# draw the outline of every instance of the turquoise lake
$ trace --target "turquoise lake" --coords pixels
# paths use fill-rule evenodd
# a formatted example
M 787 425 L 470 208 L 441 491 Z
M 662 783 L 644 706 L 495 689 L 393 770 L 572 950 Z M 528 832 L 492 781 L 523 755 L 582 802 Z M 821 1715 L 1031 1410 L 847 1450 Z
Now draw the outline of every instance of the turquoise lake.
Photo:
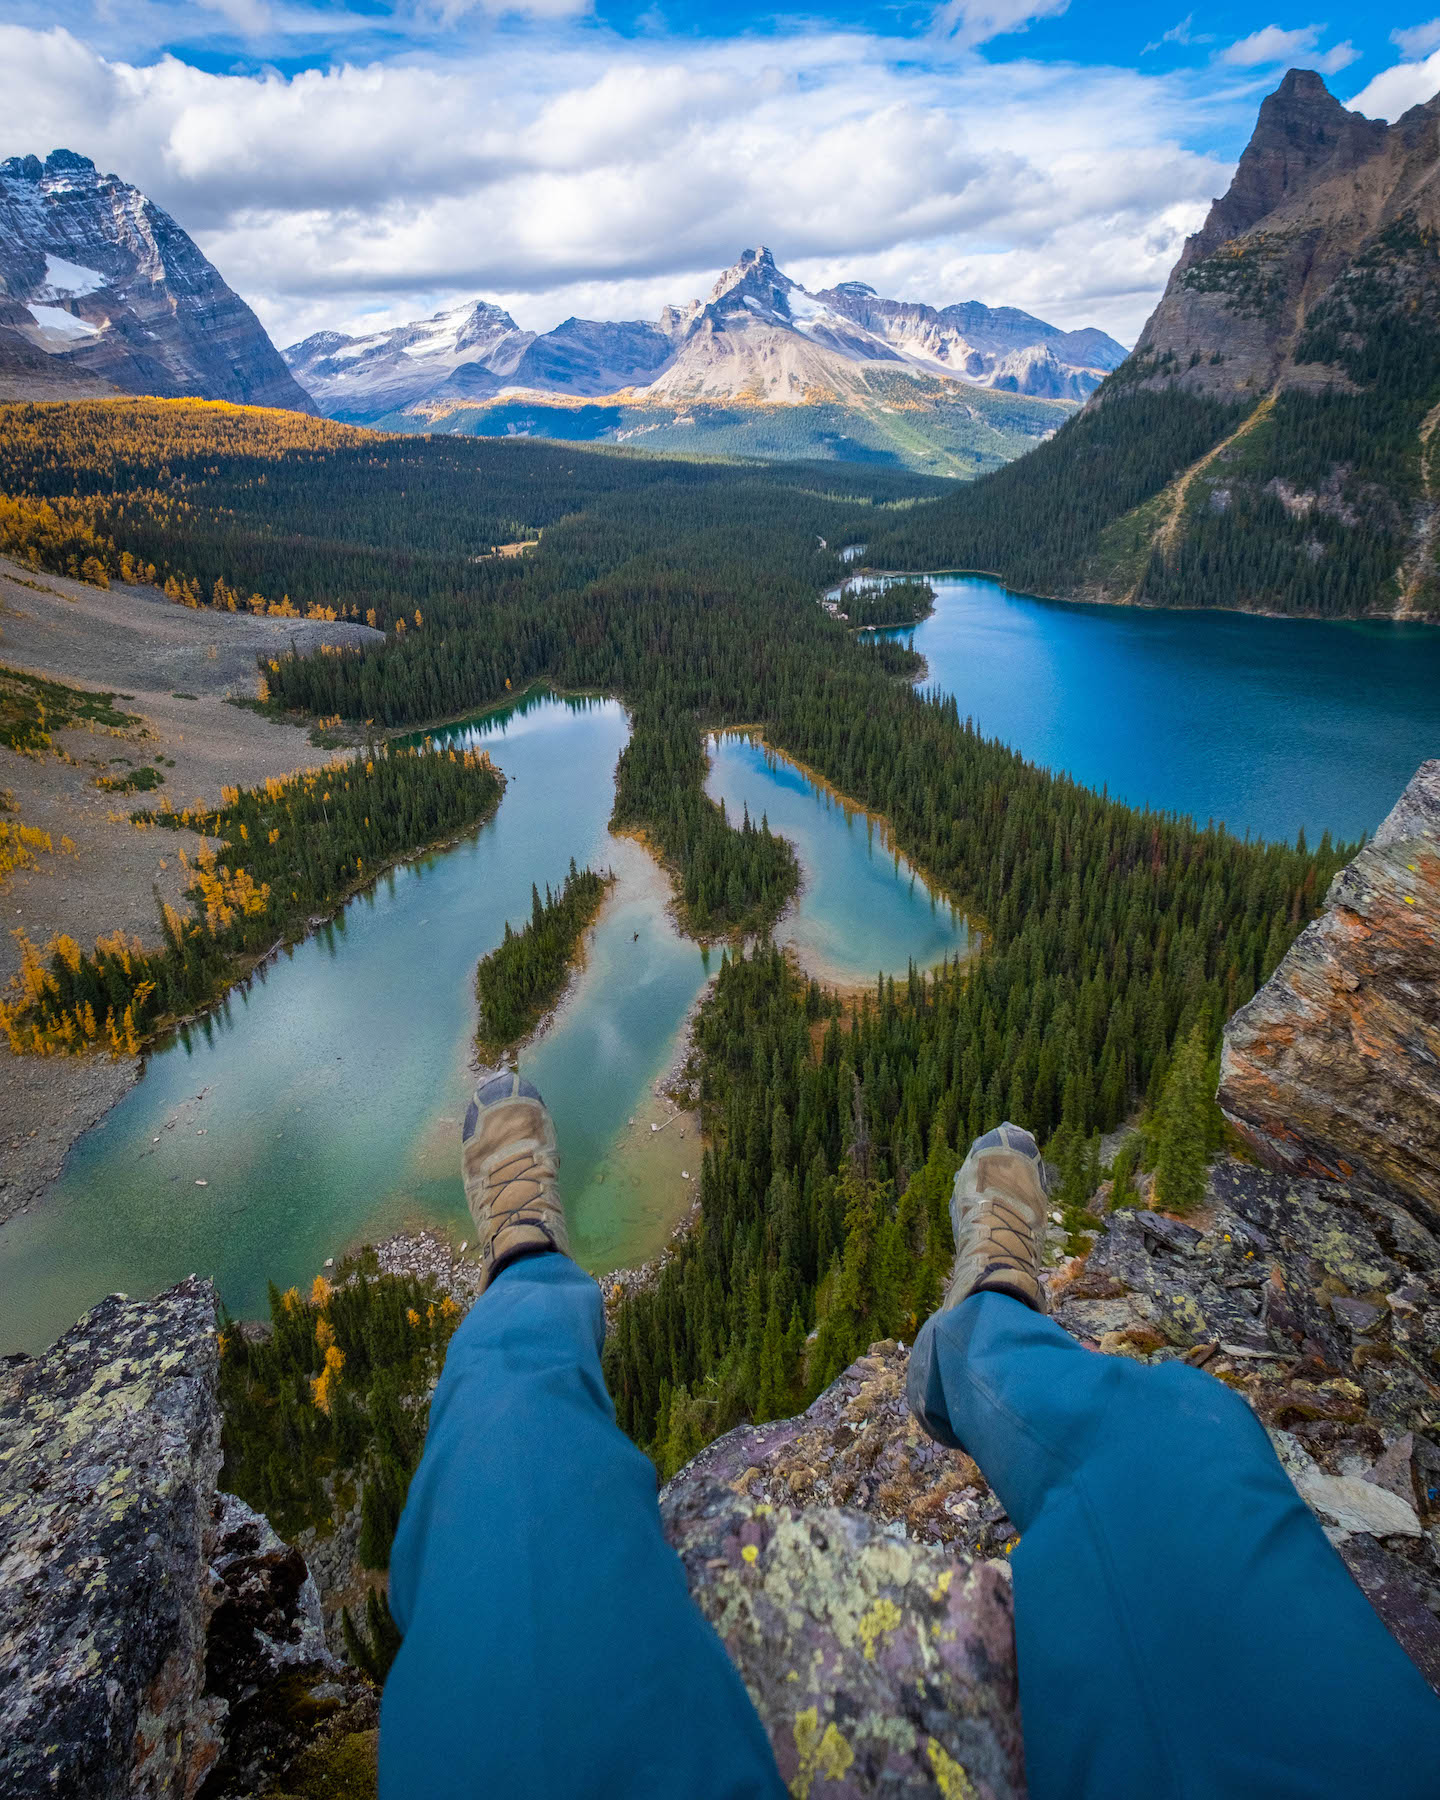
M 1127 801 L 1224 823 L 1236 833 L 1293 840 L 1302 826 L 1313 843 L 1325 829 L 1345 841 L 1375 830 L 1422 759 L 1440 756 L 1440 631 L 1432 626 L 1381 622 L 1322 623 L 1230 613 L 1093 606 L 1024 598 L 983 577 L 936 575 L 936 610 L 921 626 L 887 634 L 912 642 L 928 663 L 927 685 L 955 695 L 961 713 L 1032 760 Z
M 654 1255 L 693 1194 L 701 1155 L 691 1125 L 651 1092 L 670 1064 L 682 1021 L 719 957 L 680 935 L 669 914 L 669 882 L 643 848 L 608 833 L 616 760 L 629 732 L 619 704 L 535 695 L 511 709 L 435 735 L 439 741 L 485 745 L 508 779 L 495 819 L 462 843 L 394 870 L 306 942 L 283 953 L 212 1017 L 148 1058 L 143 1080 L 73 1151 L 62 1180 L 43 1205 L 0 1228 L 0 1350 L 41 1347 L 106 1292 L 152 1293 L 193 1271 L 213 1275 L 227 1304 L 242 1317 L 264 1312 L 267 1280 L 308 1283 L 327 1257 L 408 1226 L 437 1225 L 462 1242 L 471 1230 L 458 1177 L 458 1133 L 471 1082 L 474 964 L 529 913 L 532 883 L 559 885 L 572 856 L 618 877 L 558 1016 L 520 1063 L 552 1104 L 563 1150 L 562 1183 L 576 1256 L 597 1273 Z M 791 834 L 807 871 L 806 889 L 781 933 L 816 970 L 853 983 L 956 953 L 968 942 L 964 922 L 889 851 L 875 828 L 749 740 L 729 736 L 713 744 L 712 791 Z
M 437 1225 L 460 1242 L 470 1231 L 456 1170 L 459 1123 L 469 1090 L 475 962 L 529 914 L 531 882 L 559 884 L 572 856 L 618 876 L 578 974 L 552 1025 L 520 1060 L 554 1107 L 563 1150 L 562 1181 L 577 1256 L 597 1273 L 653 1255 L 693 1194 L 700 1154 L 690 1126 L 652 1093 L 674 1056 L 679 1028 L 718 959 L 678 933 L 669 912 L 669 882 L 643 848 L 608 833 L 615 765 L 629 728 L 618 703 L 540 695 L 435 736 L 487 747 L 509 780 L 495 819 L 462 843 L 395 870 L 305 943 L 283 953 L 206 1022 L 148 1058 L 142 1082 L 74 1149 L 61 1182 L 43 1204 L 0 1229 L 0 1350 L 40 1347 L 107 1291 L 152 1292 L 193 1271 L 213 1274 L 227 1303 L 242 1316 L 264 1311 L 266 1281 L 307 1282 L 328 1257 L 406 1226 Z M 1421 759 L 1440 754 L 1440 633 L 1424 627 L 1316 624 L 1236 615 L 1097 608 L 1022 598 L 983 578 L 936 577 L 936 612 L 904 636 L 928 659 L 928 686 L 951 693 L 987 734 L 1111 794 L 1266 836 L 1357 836 L 1376 827 Z M 711 739 L 709 792 L 737 816 L 744 805 L 794 842 L 806 880 L 778 934 L 811 970 L 847 987 L 965 951 L 968 925 L 896 855 L 882 828 L 743 733 Z

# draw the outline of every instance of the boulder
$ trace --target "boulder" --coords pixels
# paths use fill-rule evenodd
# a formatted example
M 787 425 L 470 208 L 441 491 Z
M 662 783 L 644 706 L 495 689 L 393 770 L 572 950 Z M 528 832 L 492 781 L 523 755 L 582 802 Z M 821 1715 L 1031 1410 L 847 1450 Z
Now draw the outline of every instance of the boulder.
M 1222 1109 L 1266 1163 L 1286 1173 L 1369 1185 L 1393 1196 L 1431 1229 L 1440 1227 L 1440 760 L 1424 763 L 1370 844 L 1334 878 L 1322 914 L 1303 931 L 1265 986 L 1226 1026 L 1219 1097 Z
M 1020 1800 L 1025 1791 L 1008 1567 L 954 1556 L 942 1546 L 918 1543 L 864 1513 L 823 1507 L 794 1511 L 747 1499 L 701 1473 L 685 1471 L 668 1489 L 662 1509 L 668 1536 L 684 1563 L 692 1595 L 725 1643 L 768 1730 L 782 1778 L 797 1800 L 858 1800 L 862 1796 L 985 1796 L 985 1800 Z
M 208 1282 L 191 1278 L 149 1303 L 108 1297 L 39 1358 L 13 1360 L 0 1369 L 0 1743 L 0 1800 L 186 1800 L 248 1793 L 288 1762 L 319 1720 L 343 1708 L 354 1682 L 326 1653 L 316 1592 L 303 1559 L 243 1502 L 217 1491 L 221 1460 L 215 1292 Z

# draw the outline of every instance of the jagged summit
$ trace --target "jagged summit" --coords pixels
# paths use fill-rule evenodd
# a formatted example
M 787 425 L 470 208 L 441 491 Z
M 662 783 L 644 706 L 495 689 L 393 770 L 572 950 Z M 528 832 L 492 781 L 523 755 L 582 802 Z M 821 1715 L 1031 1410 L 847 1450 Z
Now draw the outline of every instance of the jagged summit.
M 37 182 L 45 175 L 69 172 L 96 174 L 96 165 L 92 160 L 68 149 L 55 148 L 43 162 L 33 154 L 8 158 L 0 163 L 0 174 Z
M 285 351 L 285 360 L 327 413 L 348 419 L 374 420 L 409 411 L 437 412 L 456 403 L 528 394 L 803 404 L 816 399 L 844 401 L 866 387 L 872 375 L 943 378 L 1042 398 L 1082 401 L 1123 358 L 1124 348 L 1098 329 L 1066 333 L 1014 308 L 991 309 L 972 301 L 943 309 L 879 299 L 870 285 L 854 280 L 817 295 L 781 270 L 769 246 L 748 247 L 716 278 L 707 297 L 664 307 L 657 322 L 568 319 L 543 335 L 521 331 L 501 309 L 480 301 L 366 338 L 320 332 Z
M 1440 151 L 1435 128 L 1438 100 L 1431 100 L 1391 124 L 1345 109 L 1315 71 L 1292 69 L 1263 104 L 1227 194 L 1215 200 L 1200 231 L 1187 240 L 1162 298 L 1137 343 L 1136 362 L 1158 364 L 1151 378 L 1222 395 L 1262 393 L 1278 384 L 1313 387 L 1337 380 L 1333 366 L 1295 356 L 1302 336 L 1314 337 L 1315 310 L 1337 279 L 1408 216 L 1422 232 L 1440 227 L 1440 202 L 1434 179 Z
M 1434 449 L 1440 380 L 1440 96 L 1386 124 L 1342 107 L 1315 72 L 1293 70 L 1264 102 L 1232 183 L 1183 250 L 1133 355 L 1038 455 L 955 501 L 942 546 L 926 544 L 931 565 L 994 568 L 1023 591 L 1170 607 L 1210 606 L 1319 617 L 1440 618 L 1440 541 Z M 1139 477 L 1123 490 L 1109 471 L 1131 456 Z M 1012 519 L 1026 517 L 1029 529 L 1017 540 Z M 894 546 L 877 547 L 899 567 Z
M 308 395 L 296 384 L 250 308 L 234 294 L 184 231 L 145 195 L 77 152 L 57 147 L 43 161 L 36 155 L 13 156 L 0 163 L 0 393 L 33 397 L 123 392 L 206 398 L 314 411 Z
M 1202 230 L 1193 241 L 1196 256 L 1208 254 L 1221 243 L 1245 233 L 1292 196 L 1331 175 L 1354 170 L 1384 144 L 1388 125 L 1349 111 L 1332 95 L 1316 70 L 1291 69 L 1277 89 L 1262 102 L 1254 132 L 1241 157 L 1228 192 L 1214 202 Z

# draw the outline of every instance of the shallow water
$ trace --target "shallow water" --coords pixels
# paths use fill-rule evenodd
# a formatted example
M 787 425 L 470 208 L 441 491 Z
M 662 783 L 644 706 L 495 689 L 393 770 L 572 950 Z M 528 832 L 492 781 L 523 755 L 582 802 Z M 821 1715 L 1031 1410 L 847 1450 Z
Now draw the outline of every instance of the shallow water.
M 690 1126 L 652 1098 L 684 1017 L 718 958 L 679 934 L 669 914 L 669 881 L 641 847 L 608 833 L 616 759 L 629 729 L 617 703 L 537 697 L 437 737 L 487 746 L 508 779 L 496 818 L 465 842 L 394 871 L 307 942 L 285 952 L 212 1018 L 148 1059 L 144 1079 L 74 1150 L 60 1185 L 44 1204 L 0 1229 L 0 1349 L 40 1347 L 108 1291 L 151 1293 L 195 1270 L 214 1276 L 229 1307 L 244 1316 L 264 1311 L 267 1280 L 307 1283 L 327 1257 L 410 1224 L 437 1224 L 461 1241 L 470 1231 L 457 1172 L 459 1127 L 470 1083 L 474 964 L 530 912 L 531 883 L 559 885 L 572 856 L 618 875 L 566 1002 L 521 1065 L 553 1106 L 563 1152 L 562 1183 L 577 1257 L 597 1272 L 643 1259 L 658 1250 L 698 1183 L 700 1151 Z M 965 930 L 889 853 L 861 815 L 848 814 L 792 768 L 737 739 L 718 746 L 715 780 L 738 811 L 740 797 L 796 837 L 810 879 L 786 933 L 858 980 L 959 949 Z
M 706 790 L 738 821 L 744 807 L 794 844 L 804 877 L 800 903 L 781 922 L 776 939 L 794 949 L 805 969 L 843 987 L 874 982 L 879 972 L 903 971 L 911 959 L 926 969 L 969 948 L 966 916 L 932 891 L 892 844 L 884 823 L 852 806 L 748 734 L 729 733 L 708 741 L 712 767 Z
M 1440 628 L 1413 624 L 1300 621 L 1230 613 L 1078 605 L 1018 596 L 991 579 L 934 575 L 936 611 L 919 626 L 885 634 L 912 642 L 928 662 L 927 684 L 955 695 L 961 714 L 1036 762 L 1127 800 L 1226 824 L 1237 833 L 1292 840 L 1302 826 L 1313 844 L 1324 830 L 1349 841 L 1376 828 L 1422 760 L 1440 755 Z

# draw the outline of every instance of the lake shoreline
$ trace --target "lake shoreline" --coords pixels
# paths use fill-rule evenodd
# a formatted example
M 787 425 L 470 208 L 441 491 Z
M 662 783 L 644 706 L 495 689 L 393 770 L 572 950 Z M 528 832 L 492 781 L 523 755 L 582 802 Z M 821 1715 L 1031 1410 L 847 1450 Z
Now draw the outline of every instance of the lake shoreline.
M 962 912 L 977 943 L 983 935 L 983 921 L 950 893 L 943 883 L 899 845 L 894 828 L 887 815 L 871 809 L 838 788 L 824 775 L 790 751 L 778 747 L 770 741 L 763 726 L 752 723 L 706 729 L 708 737 L 736 735 L 757 741 L 768 754 L 781 758 L 797 770 L 820 791 L 837 803 L 847 814 L 864 818 L 879 827 L 882 845 L 893 855 L 898 854 L 923 884 L 932 900 Z M 805 891 L 805 872 L 802 864 L 800 885 L 780 913 L 771 929 L 771 936 L 794 914 Z M 817 972 L 814 979 L 833 986 L 844 986 L 844 979 L 833 971 Z M 746 942 L 759 942 L 758 938 L 747 936 Z
M 33 1064 L 45 1070 L 50 1079 L 36 1088 L 26 1114 L 39 1120 L 29 1138 L 44 1134 L 45 1149 L 28 1170 L 22 1160 L 18 1179 L 12 1175 L 7 1157 L 5 1185 L 0 1186 L 0 1231 L 13 1218 L 46 1203 L 64 1176 L 68 1159 L 78 1140 L 97 1127 L 143 1077 L 148 1059 L 187 1027 L 204 1022 L 238 992 L 245 992 L 256 976 L 286 949 L 298 948 L 335 920 L 350 903 L 375 887 L 388 873 L 455 847 L 480 831 L 495 816 L 505 792 L 505 773 L 496 766 L 501 791 L 493 807 L 468 828 L 387 859 L 344 890 L 326 913 L 310 915 L 302 932 L 278 938 L 266 951 L 240 958 L 219 992 L 194 1012 L 160 1023 L 138 1057 L 113 1058 L 99 1049 L 69 1058 L 15 1056 L 11 1066 Z M 56 1068 L 86 1070 L 88 1078 L 54 1080 Z
M 472 1037 L 471 1062 L 475 1069 L 517 1065 L 520 1055 L 539 1041 L 552 1026 L 570 997 L 586 965 L 589 947 L 606 911 L 619 892 L 618 879 L 612 869 L 602 876 L 602 891 L 593 911 L 581 926 L 566 960 L 565 968 L 559 986 L 529 1028 L 518 1038 L 499 1043 L 484 1039 L 481 1032 L 477 991 L 477 1025 Z M 479 967 L 496 952 L 492 950 L 478 959 L 475 980 L 478 985 Z
M 853 570 L 844 580 L 860 578 L 888 579 L 961 577 L 993 581 L 1014 598 L 1057 604 L 1188 616 L 1210 613 L 1244 616 L 1305 624 L 1415 624 L 1440 626 L 1440 613 L 1406 613 L 1377 611 L 1334 617 L 1312 613 L 1288 613 L 1260 607 L 1240 605 L 1195 607 L 1169 606 L 1123 597 L 1102 597 L 1096 593 L 1048 594 L 1010 586 L 999 571 L 967 568 L 912 570 L 884 570 L 867 568 Z M 900 625 L 853 628 L 857 630 L 902 630 L 910 628 L 903 621 Z

